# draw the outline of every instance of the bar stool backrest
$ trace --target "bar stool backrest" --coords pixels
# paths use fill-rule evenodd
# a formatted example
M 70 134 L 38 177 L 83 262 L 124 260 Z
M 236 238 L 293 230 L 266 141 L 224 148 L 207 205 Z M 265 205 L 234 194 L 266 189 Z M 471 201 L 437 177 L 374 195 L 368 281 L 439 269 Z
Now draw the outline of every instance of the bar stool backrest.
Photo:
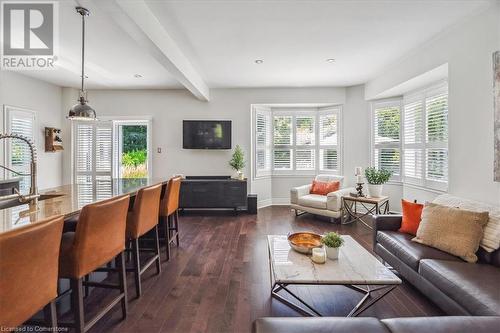
M 166 193 L 161 203 L 161 208 L 160 215 L 165 217 L 169 216 L 175 212 L 179 207 L 180 186 L 181 186 L 182 177 L 176 176 L 169 179 L 167 186 Z
M 130 199 L 129 195 L 112 198 L 107 200 L 84 206 L 82 210 L 77 224 L 74 245 L 74 255 L 77 257 L 72 261 L 76 266 L 70 271 L 74 272 L 75 277 L 81 277 L 91 272 L 110 261 L 125 249 L 125 237 L 127 213 Z
M 158 222 L 161 190 L 162 184 L 156 185 L 141 189 L 137 193 L 134 203 L 133 210 L 129 215 L 129 220 L 127 226 L 127 235 L 135 239 L 141 236 L 153 228 Z
M 59 254 L 63 224 L 63 216 L 54 216 L 33 224 L 6 232 L 0 235 L 0 327 L 7 328 L 17 327 L 27 320 L 42 308 L 57 297 L 58 266 Z

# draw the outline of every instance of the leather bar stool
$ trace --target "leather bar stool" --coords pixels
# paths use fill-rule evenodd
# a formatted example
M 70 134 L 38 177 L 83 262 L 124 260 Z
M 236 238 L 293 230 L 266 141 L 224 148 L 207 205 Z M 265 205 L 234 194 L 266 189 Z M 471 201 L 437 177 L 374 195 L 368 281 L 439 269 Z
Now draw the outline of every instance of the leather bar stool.
M 117 304 L 121 303 L 122 315 L 124 319 L 127 314 L 127 297 L 125 267 L 124 259 L 126 223 L 128 207 L 130 198 L 128 194 L 85 206 L 82 208 L 75 232 L 67 232 L 63 234 L 61 245 L 59 273 L 59 278 L 68 278 L 70 281 L 72 309 L 75 323 L 60 323 L 60 326 L 74 327 L 77 333 L 86 332 L 100 319 Z M 93 318 L 85 322 L 84 318 L 83 297 L 83 285 L 94 287 L 113 289 L 117 289 L 120 293 Z M 83 281 L 83 277 L 99 268 L 116 258 L 117 268 L 112 270 L 119 274 L 119 283 L 117 284 L 91 282 Z
M 63 223 L 63 216 L 55 216 L 27 226 L 18 228 L 4 233 L 0 235 L 0 327 L 2 331 L 13 329 L 21 325 L 40 310 L 44 308 L 45 319 L 54 331 L 57 326 L 55 300 L 57 296 L 57 286 L 58 262 Z
M 132 243 L 132 248 L 127 250 L 132 250 L 134 268 L 126 271 L 133 271 L 135 275 L 135 281 L 137 298 L 141 296 L 141 276 L 152 264 L 156 262 L 157 275 L 161 273 L 161 266 L 159 244 L 158 221 L 159 207 L 162 185 L 158 185 L 152 186 L 139 190 L 135 198 L 132 211 L 128 213 L 126 231 L 127 240 Z M 139 247 L 139 238 L 148 232 L 154 228 L 154 238 L 155 244 L 153 249 L 141 249 Z M 140 251 L 146 251 L 150 252 L 153 251 L 154 256 L 148 260 L 142 269 L 140 262 Z
M 182 178 L 183 177 L 177 176 L 169 179 L 165 193 L 160 204 L 160 218 L 165 227 L 165 234 L 166 252 L 167 260 L 170 260 L 170 243 L 174 242 L 174 236 L 177 246 L 179 246 L 179 235 L 178 224 L 179 218 L 178 214 L 180 189 Z

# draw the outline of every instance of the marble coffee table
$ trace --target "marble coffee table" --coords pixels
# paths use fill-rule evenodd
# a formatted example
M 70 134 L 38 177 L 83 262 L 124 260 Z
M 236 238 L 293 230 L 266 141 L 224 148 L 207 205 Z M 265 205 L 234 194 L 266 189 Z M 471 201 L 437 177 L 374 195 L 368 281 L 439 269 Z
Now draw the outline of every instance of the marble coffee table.
M 345 241 L 340 250 L 338 261 L 327 259 L 325 264 L 314 264 L 309 256 L 294 251 L 289 245 L 285 235 L 269 235 L 268 239 L 271 279 L 271 296 L 305 315 L 312 316 L 321 316 L 321 314 L 291 291 L 287 286 L 294 285 L 342 285 L 362 293 L 363 297 L 347 316 L 357 316 L 381 299 L 398 285 L 401 284 L 401 280 L 351 237 L 347 236 L 342 236 Z M 278 293 L 282 290 L 301 303 L 307 310 L 300 306 L 293 303 Z M 377 295 L 371 294 L 377 291 Z

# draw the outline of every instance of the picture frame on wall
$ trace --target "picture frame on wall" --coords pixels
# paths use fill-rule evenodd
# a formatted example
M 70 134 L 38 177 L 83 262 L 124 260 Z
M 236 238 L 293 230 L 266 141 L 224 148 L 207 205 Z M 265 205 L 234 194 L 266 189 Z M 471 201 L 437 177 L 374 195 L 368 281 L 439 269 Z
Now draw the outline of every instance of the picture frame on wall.
M 494 101 L 494 181 L 500 182 L 500 51 L 493 52 L 493 69 L 494 79 L 493 83 Z

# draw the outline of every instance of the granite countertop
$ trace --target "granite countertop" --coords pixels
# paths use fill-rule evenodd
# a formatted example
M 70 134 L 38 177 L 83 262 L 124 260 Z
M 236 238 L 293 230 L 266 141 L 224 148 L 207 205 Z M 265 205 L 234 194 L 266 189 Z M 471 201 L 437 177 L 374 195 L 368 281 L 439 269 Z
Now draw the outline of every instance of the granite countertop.
M 78 214 L 82 207 L 85 205 L 125 194 L 135 195 L 136 191 L 142 188 L 153 185 L 167 182 L 168 178 L 154 178 L 148 179 L 144 178 L 138 179 L 115 178 L 110 181 L 98 181 L 91 183 L 70 184 L 39 191 L 41 195 L 37 205 L 24 204 L 0 210 L 0 234 L 8 231 L 31 223 L 35 223 L 48 217 L 56 215 L 63 215 L 67 218 Z

